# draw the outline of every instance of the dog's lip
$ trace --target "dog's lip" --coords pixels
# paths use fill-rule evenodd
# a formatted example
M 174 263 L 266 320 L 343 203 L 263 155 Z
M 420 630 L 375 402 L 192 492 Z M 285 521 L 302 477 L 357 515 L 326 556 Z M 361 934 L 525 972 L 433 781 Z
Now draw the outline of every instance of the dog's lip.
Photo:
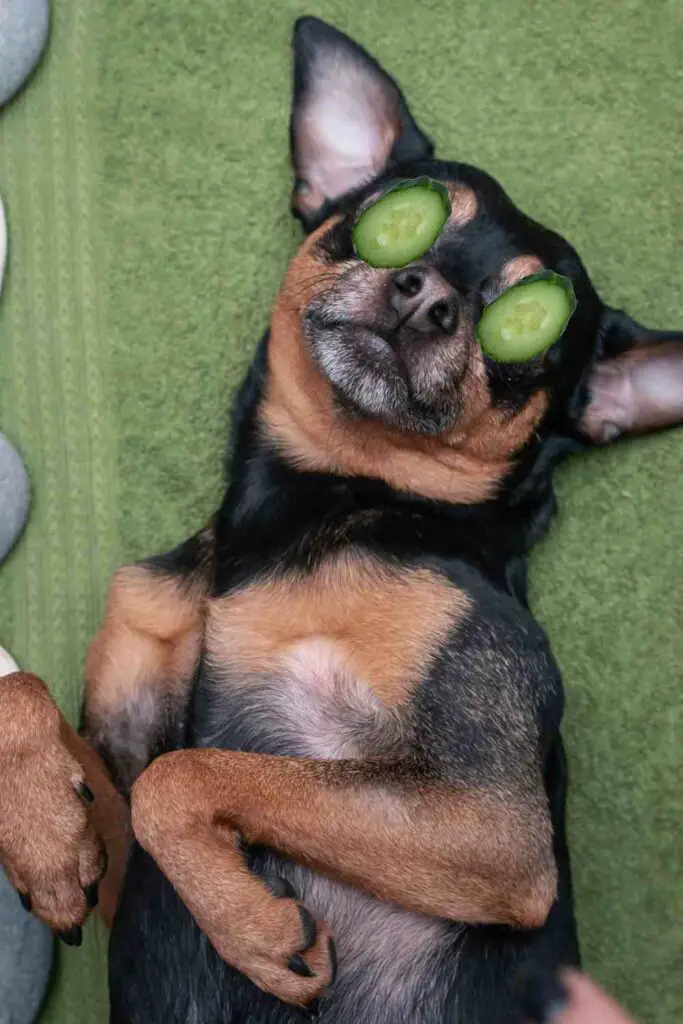
M 320 311 L 310 311 L 304 316 L 304 321 L 317 329 L 326 330 L 361 331 L 366 335 L 380 341 L 393 350 L 392 340 L 395 340 L 395 328 L 390 330 L 379 325 L 360 320 L 330 315 Z
M 333 316 L 322 310 L 312 310 L 304 315 L 304 323 L 308 323 L 316 330 L 336 330 L 361 332 L 362 339 L 382 350 L 395 369 L 407 380 L 407 374 L 402 355 L 398 333 L 403 326 L 400 320 L 390 329 L 375 323 L 338 316 Z M 467 358 L 454 361 L 453 369 L 456 381 L 462 380 L 467 369 Z
M 380 329 L 378 325 L 361 320 L 343 316 L 333 315 L 323 309 L 312 309 L 305 313 L 304 320 L 312 323 L 316 326 L 323 328 L 344 328 L 348 329 L 359 328 L 365 329 L 377 334 Z
M 398 333 L 406 324 L 407 317 L 402 320 L 396 313 L 394 324 L 385 325 L 348 317 L 330 315 L 323 310 L 309 310 L 304 317 L 304 321 L 319 329 L 360 330 L 394 348 L 398 339 Z

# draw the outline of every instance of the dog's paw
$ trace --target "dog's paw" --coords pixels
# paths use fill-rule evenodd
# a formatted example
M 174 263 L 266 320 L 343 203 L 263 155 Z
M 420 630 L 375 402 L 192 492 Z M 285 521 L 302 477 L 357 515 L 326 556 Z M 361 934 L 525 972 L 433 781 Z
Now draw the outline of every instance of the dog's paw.
M 280 880 L 267 879 L 266 885 L 274 899 L 269 901 L 267 913 L 255 912 L 241 931 L 239 954 L 226 957 L 258 986 L 286 1002 L 301 1006 L 309 1006 L 328 989 L 334 980 L 337 964 L 335 944 L 327 925 L 316 920 L 306 907 L 295 899 L 288 884 Z M 220 952 L 221 939 L 217 934 L 213 940 Z
M 335 948 L 327 925 L 314 919 L 309 910 L 297 900 L 288 885 L 280 879 L 263 880 L 250 870 L 239 833 L 224 822 L 205 814 L 187 792 L 183 772 L 188 759 L 180 754 L 165 754 L 138 778 L 131 792 L 132 829 L 138 842 L 155 860 L 220 956 L 263 990 L 290 1004 L 308 1008 L 332 983 L 336 967 Z
M 97 885 L 106 868 L 106 857 L 103 845 L 89 822 L 87 807 L 94 797 L 85 781 L 82 768 L 61 740 L 61 717 L 57 709 L 41 698 L 30 704 L 24 691 L 14 706 L 14 720 L 3 736 L 0 754 L 0 860 L 23 905 L 57 932 L 67 944 L 78 945 L 81 939 L 81 927 L 88 913 L 97 904 Z M 11 678 L 3 686 L 11 684 Z

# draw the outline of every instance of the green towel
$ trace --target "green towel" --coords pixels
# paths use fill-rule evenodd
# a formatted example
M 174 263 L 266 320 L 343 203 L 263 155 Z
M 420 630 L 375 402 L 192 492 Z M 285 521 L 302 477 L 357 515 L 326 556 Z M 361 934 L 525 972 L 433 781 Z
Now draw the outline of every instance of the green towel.
M 0 116 L 0 192 L 6 200 L 11 233 L 9 278 L 0 308 L 0 428 L 23 450 L 35 489 L 33 517 L 25 538 L 1 573 L 0 638 L 25 666 L 46 676 L 69 716 L 78 714 L 83 653 L 101 611 L 108 573 L 119 562 L 166 548 L 201 525 L 220 495 L 221 455 L 229 399 L 267 318 L 270 301 L 300 233 L 288 216 L 287 126 L 290 82 L 289 38 L 294 15 L 315 12 L 366 43 L 400 80 L 417 116 L 444 154 L 486 167 L 528 213 L 562 231 L 577 246 L 603 295 L 655 326 L 683 326 L 681 78 L 683 8 L 679 0 L 570 0 L 563 4 L 526 0 L 375 0 L 245 3 L 234 0 L 59 0 L 49 56 L 26 92 Z M 675 1024 L 683 1018 L 682 703 L 682 433 L 672 432 L 583 457 L 557 474 L 561 506 L 555 534 L 537 550 L 533 564 L 533 605 L 550 634 L 568 686 L 566 728 L 572 775 L 570 827 L 585 965 L 647 1024 Z M 106 935 L 90 924 L 84 949 L 62 950 L 59 973 L 43 1019 L 51 1024 L 102 1024 L 106 1019 Z

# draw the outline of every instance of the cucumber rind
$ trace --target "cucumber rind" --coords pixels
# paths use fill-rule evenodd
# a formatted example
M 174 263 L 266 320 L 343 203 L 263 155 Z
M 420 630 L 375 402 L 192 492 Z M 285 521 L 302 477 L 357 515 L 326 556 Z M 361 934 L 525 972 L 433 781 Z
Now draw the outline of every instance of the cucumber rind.
M 484 353 L 490 358 L 497 362 L 522 364 L 542 355 L 562 337 L 577 307 L 577 300 L 571 280 L 565 276 L 549 269 L 545 269 L 521 279 L 503 291 L 491 304 L 492 306 L 505 296 L 520 288 L 524 288 L 535 282 L 543 281 L 562 288 L 568 301 L 568 312 L 554 339 L 546 346 L 525 359 L 521 359 L 516 355 L 511 358 L 505 358 L 505 355 L 498 352 L 494 355 L 490 350 L 491 346 L 482 338 L 481 327 L 485 320 L 486 309 L 482 315 L 477 326 L 477 337 Z
M 419 177 L 410 179 L 403 179 L 393 183 L 390 187 L 385 190 L 371 205 L 375 205 L 394 192 L 409 189 L 418 188 L 423 188 L 435 191 L 439 194 L 443 202 L 444 212 L 450 215 L 451 211 L 451 202 L 447 187 L 442 182 L 424 175 Z M 364 209 L 358 218 L 363 217 Z
M 373 267 L 383 269 L 392 269 L 407 265 L 426 253 L 436 241 L 451 214 L 451 203 L 447 188 L 443 183 L 427 176 L 422 176 L 412 179 L 407 179 L 396 182 L 378 197 L 370 206 L 365 208 L 358 216 L 354 225 L 352 236 L 354 252 L 357 257 Z M 358 243 L 358 227 L 365 214 L 371 209 L 392 194 L 399 191 L 417 189 L 419 188 L 435 192 L 440 197 L 442 205 L 443 220 L 430 245 L 419 254 L 404 262 L 393 263 L 389 266 L 384 262 L 375 262 L 362 255 Z

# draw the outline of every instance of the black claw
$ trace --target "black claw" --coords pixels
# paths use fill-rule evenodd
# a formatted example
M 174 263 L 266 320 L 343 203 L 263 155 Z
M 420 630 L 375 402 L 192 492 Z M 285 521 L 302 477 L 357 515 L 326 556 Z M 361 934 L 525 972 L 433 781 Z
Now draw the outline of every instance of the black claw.
M 264 878 L 264 883 L 272 895 L 276 898 L 291 898 L 296 899 L 296 894 L 291 884 L 286 879 L 273 875 Z
M 328 953 L 330 964 L 330 971 L 331 977 L 330 984 L 332 984 L 336 978 L 338 966 L 338 958 L 337 956 L 336 945 L 332 937 L 330 937 L 328 943 Z
M 98 886 L 98 882 L 94 882 L 85 888 L 84 890 L 86 898 L 86 903 L 89 910 L 92 910 L 96 908 L 98 904 L 99 895 Z
M 82 930 L 81 926 L 77 925 L 67 929 L 57 932 L 58 937 L 66 944 L 70 946 L 80 946 L 82 943 Z
M 296 974 L 303 977 L 309 978 L 316 977 L 315 973 L 298 953 L 291 956 L 288 961 L 288 966 L 291 971 Z
M 84 802 L 89 805 L 93 803 L 95 798 L 91 788 L 83 781 L 79 780 L 74 783 L 74 789 Z
M 300 948 L 303 950 L 309 949 L 315 942 L 317 931 L 316 921 L 304 905 L 298 903 L 298 908 L 300 913 L 303 933 L 303 941 Z
M 21 903 L 25 911 L 30 913 L 32 909 L 32 902 L 31 898 L 27 893 L 19 892 L 18 895 Z
M 313 1021 L 317 1020 L 319 1017 L 321 1007 L 321 1003 L 320 999 L 316 998 L 305 1007 L 301 1008 L 308 1018 Z

